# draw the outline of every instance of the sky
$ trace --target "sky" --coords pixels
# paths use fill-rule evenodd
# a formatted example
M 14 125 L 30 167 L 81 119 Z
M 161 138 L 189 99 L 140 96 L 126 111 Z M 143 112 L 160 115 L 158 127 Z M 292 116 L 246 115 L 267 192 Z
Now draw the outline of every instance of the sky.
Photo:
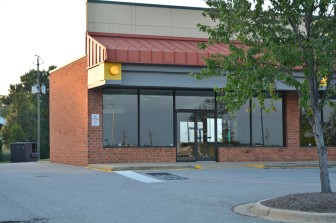
M 85 55 L 86 10 L 86 0 L 0 0 L 0 95 L 7 95 L 10 84 L 20 83 L 20 77 L 32 69 L 37 69 L 36 64 L 36 55 L 40 56 L 43 62 L 40 66 L 40 70 L 47 70 L 49 66 L 54 65 L 61 67 Z M 116 0 L 120 2 L 133 2 L 185 6 L 202 7 L 206 6 L 203 0 L 139 0 L 135 1 L 129 0 Z

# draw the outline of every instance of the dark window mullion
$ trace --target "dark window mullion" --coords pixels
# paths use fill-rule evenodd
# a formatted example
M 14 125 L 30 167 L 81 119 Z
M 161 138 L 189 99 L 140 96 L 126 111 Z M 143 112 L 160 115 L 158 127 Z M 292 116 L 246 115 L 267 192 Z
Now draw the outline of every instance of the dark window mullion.
M 198 116 L 197 118 L 198 114 L 196 110 L 192 113 L 194 113 L 194 147 L 195 161 L 198 160 L 198 136 L 199 138 L 198 133 L 198 124 L 197 126 L 198 122 L 197 124 L 198 120 Z
M 140 123 L 141 125 L 140 120 L 140 89 L 137 89 L 137 111 L 138 109 L 137 114 L 138 123 L 137 121 L 138 124 L 137 129 L 138 142 L 138 146 L 140 146 Z
M 287 146 L 286 143 L 287 143 L 286 139 L 286 135 L 287 131 L 286 132 L 287 125 L 287 121 L 286 117 L 287 111 L 286 107 L 287 101 L 287 94 L 286 96 L 284 92 L 283 91 L 281 95 L 282 101 L 282 123 L 283 127 L 282 125 L 283 135 L 283 147 Z M 301 111 L 300 112 L 301 114 Z
M 252 111 L 253 113 L 252 108 L 252 100 L 249 100 L 249 107 L 250 113 L 249 111 L 250 123 L 249 121 L 250 127 L 249 125 L 250 129 L 250 147 L 252 147 L 253 141 L 252 143 L 253 138 L 251 137 L 253 137 L 252 128 Z
M 177 151 L 177 118 L 176 103 L 176 94 L 174 89 L 173 91 L 173 135 L 174 145 L 176 148 Z
M 217 132 L 218 128 L 217 130 L 217 92 L 215 92 L 215 109 L 214 114 L 215 130 L 215 140 L 214 144 L 215 150 L 215 158 L 217 162 L 218 160 L 218 139 L 217 134 L 218 136 Z

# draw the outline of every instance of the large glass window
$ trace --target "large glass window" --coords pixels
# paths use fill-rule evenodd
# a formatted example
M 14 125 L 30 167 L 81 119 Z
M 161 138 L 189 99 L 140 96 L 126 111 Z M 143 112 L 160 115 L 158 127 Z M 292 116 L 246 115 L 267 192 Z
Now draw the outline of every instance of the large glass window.
M 306 111 L 302 108 L 301 107 L 300 118 L 300 145 L 303 146 L 316 146 L 315 140 L 314 136 L 313 131 L 307 117 L 306 116 Z
M 103 143 L 104 147 L 117 146 L 138 146 L 138 122 L 137 95 L 137 90 L 129 89 L 110 89 L 104 90 L 103 99 Z
M 174 123 L 174 90 L 127 89 L 104 89 L 103 94 L 103 147 L 154 146 L 175 146 Z M 234 117 L 230 117 L 227 111 L 219 104 L 217 108 L 217 121 L 215 118 L 215 94 L 211 91 L 197 91 L 175 90 L 175 107 L 178 112 L 191 112 L 195 115 L 208 114 L 204 120 L 198 117 L 197 122 L 198 134 L 202 137 L 203 141 L 198 141 L 199 145 L 206 143 L 213 143 L 217 142 L 222 145 L 229 146 L 283 146 L 283 115 L 282 100 L 275 102 L 276 112 L 267 113 L 258 106 L 249 114 L 251 102 L 249 101 L 238 111 Z M 330 112 L 326 126 L 332 123 L 332 115 Z M 270 99 L 265 99 L 265 106 L 270 106 Z M 212 156 L 212 153 L 203 153 L 208 156 Z
M 328 146 L 336 146 L 336 110 L 335 108 L 328 105 L 324 105 L 321 116 L 321 120 L 323 125 L 324 131 L 324 137 L 325 145 Z M 316 144 L 312 128 L 309 122 L 305 112 L 301 107 L 300 124 L 300 145 L 303 146 L 316 146 Z M 336 100 L 333 101 L 336 102 Z
M 169 90 L 140 90 L 140 146 L 173 146 L 174 141 L 173 132 L 173 91 Z
M 252 103 L 256 103 L 256 106 L 252 112 L 252 146 L 283 146 L 283 121 L 282 104 L 282 100 L 273 101 L 273 104 L 276 110 L 268 112 L 265 112 L 264 108 L 261 108 L 257 99 L 253 99 Z M 271 99 L 266 98 L 263 105 L 267 108 L 270 108 L 271 104 Z
M 335 146 L 336 144 L 336 111 L 335 107 L 333 107 L 326 105 L 323 109 L 323 120 L 324 132 L 325 144 L 328 146 Z M 336 100 L 333 101 L 336 102 Z
M 218 104 L 217 123 L 217 137 L 218 143 L 228 146 L 284 146 L 283 123 L 283 115 L 282 96 L 280 99 L 272 103 L 275 107 L 275 111 L 267 112 L 263 109 L 260 106 L 257 99 L 253 99 L 251 104 L 250 100 L 236 113 L 234 117 L 230 117 L 222 104 Z M 265 100 L 265 107 L 269 108 L 271 104 L 271 99 L 267 98 Z M 251 106 L 254 102 L 257 105 L 251 113 L 247 110 L 251 110 Z
M 217 115 L 217 137 L 218 143 L 223 144 L 227 146 L 250 146 L 250 115 L 248 111 L 249 106 L 249 102 L 247 102 L 236 114 L 234 117 L 230 117 L 228 112 L 223 109 L 220 110 Z
M 187 91 L 179 90 L 177 91 L 176 92 L 176 109 L 189 109 L 210 110 L 214 110 L 215 108 L 215 96 L 214 92 L 210 91 Z

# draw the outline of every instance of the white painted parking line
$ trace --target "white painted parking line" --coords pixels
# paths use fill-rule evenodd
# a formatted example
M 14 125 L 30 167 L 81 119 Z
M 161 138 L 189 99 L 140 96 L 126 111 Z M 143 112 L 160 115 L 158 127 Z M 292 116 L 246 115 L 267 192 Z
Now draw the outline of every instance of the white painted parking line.
M 136 173 L 132 171 L 113 171 L 116 173 L 132 179 L 146 183 L 156 183 L 165 182 L 163 181 L 162 181 L 149 177 Z

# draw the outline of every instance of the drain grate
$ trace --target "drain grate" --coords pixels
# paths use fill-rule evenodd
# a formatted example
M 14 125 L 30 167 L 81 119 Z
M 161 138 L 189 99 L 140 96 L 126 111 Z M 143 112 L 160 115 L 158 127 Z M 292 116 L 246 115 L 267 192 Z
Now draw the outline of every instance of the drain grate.
M 186 178 L 172 174 L 168 173 L 147 173 L 147 174 L 152 176 L 158 178 L 165 180 L 181 180 L 188 179 Z

